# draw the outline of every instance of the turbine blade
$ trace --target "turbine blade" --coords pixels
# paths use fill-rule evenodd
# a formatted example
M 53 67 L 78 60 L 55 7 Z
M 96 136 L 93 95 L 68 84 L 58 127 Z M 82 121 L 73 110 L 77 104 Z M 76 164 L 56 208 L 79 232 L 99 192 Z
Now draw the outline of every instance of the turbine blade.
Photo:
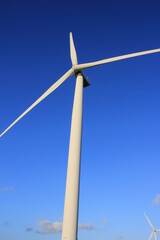
M 76 51 L 75 48 L 72 34 L 70 31 L 70 53 L 72 64 L 72 66 L 74 66 L 78 64 Z
M 150 236 L 149 240 L 151 240 L 151 239 L 153 235 L 153 230 Z
M 121 60 L 131 58 L 140 56 L 154 53 L 159 52 L 160 52 L 160 48 L 158 49 L 157 49 L 145 51 L 134 53 L 124 55 L 110 58 L 94 62 L 87 63 L 83 64 L 78 64 L 77 66 L 77 70 L 81 70 L 86 69 L 92 67 L 93 67 L 104 64 L 112 62 Z
M 155 240 L 157 240 L 156 232 L 154 232 L 154 234 Z
M 43 100 L 57 88 L 68 78 L 72 75 L 73 75 L 74 71 L 75 70 L 71 69 L 68 71 L 57 81 L 43 94 L 28 108 L 12 123 L 9 127 L 0 134 L 0 138 L 1 137 L 11 128 L 22 118 L 38 104 Z
M 158 232 L 160 232 L 160 229 L 154 229 Z
M 146 214 L 145 212 L 144 214 L 145 216 L 150 225 L 153 230 L 154 230 L 154 228 Z

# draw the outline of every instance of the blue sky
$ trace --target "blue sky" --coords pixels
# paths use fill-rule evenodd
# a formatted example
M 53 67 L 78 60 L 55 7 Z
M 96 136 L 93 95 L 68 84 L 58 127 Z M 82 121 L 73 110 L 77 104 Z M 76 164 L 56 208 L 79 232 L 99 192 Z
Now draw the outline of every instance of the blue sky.
M 149 238 L 151 229 L 144 216 L 145 210 L 154 226 L 160 228 L 160 110 L 160 66 L 160 53 L 150 55 L 108 64 L 84 71 L 92 85 L 84 90 L 84 106 L 81 175 L 79 220 L 80 226 L 78 240 L 85 240 L 90 239 L 97 240 L 109 239 L 114 240 L 144 240 Z M 0 105 L 0 133 L 71 67 L 69 43 L 69 32 L 72 30 L 79 63 L 98 60 L 138 51 L 160 48 L 160 4 L 159 0 L 145 1 L 91 1 L 21 1 L 6 1 L 0 2 Z M 70 127 L 75 81 L 74 75 L 27 115 L 0 139 L 0 240 L 42 240 L 61 240 L 61 227 L 63 211 Z M 43 234 L 44 226 L 51 227 L 55 232 Z

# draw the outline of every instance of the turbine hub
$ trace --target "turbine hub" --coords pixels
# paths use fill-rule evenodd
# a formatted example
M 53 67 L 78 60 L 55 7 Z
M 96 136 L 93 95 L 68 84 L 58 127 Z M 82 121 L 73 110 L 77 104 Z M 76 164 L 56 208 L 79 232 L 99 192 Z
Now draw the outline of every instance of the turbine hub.
M 72 64 L 72 68 L 76 74 L 77 70 L 77 65 L 75 63 L 73 66 Z

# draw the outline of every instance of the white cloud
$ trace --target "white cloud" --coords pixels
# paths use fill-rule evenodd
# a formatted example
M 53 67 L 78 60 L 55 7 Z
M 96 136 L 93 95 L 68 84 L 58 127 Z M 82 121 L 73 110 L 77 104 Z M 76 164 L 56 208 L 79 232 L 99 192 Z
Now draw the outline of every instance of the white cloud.
M 28 227 L 24 230 L 26 230 L 26 232 L 32 232 L 34 229 L 32 227 Z
M 120 235 L 115 238 L 118 240 L 123 240 L 124 238 L 124 236 L 122 235 Z
M 40 229 L 36 232 L 42 234 L 47 234 L 58 233 L 62 231 L 62 223 L 60 222 L 50 222 L 47 220 L 41 220 L 39 223 Z
M 8 220 L 4 222 L 4 225 L 8 226 L 11 225 L 11 221 L 10 223 Z
M 89 223 L 85 224 L 79 224 L 78 227 L 79 229 L 92 230 L 95 228 L 93 224 Z
M 4 224 L 2 225 L 8 226 L 12 225 L 12 222 L 8 220 L 5 221 L 1 223 Z
M 39 228 L 36 232 L 36 233 L 43 234 L 54 234 L 62 232 L 62 222 L 51 222 L 47 220 L 41 220 L 39 223 Z M 93 230 L 95 228 L 93 224 L 89 223 L 85 224 L 79 224 L 78 227 L 80 229 L 89 230 Z
M 155 205 L 159 205 L 160 203 L 160 194 L 158 194 L 155 198 L 154 200 L 153 198 L 152 204 Z
M 8 192 L 12 193 L 14 190 L 14 188 L 12 187 L 2 187 L 1 189 L 0 187 L 0 192 Z
M 108 222 L 105 218 L 102 223 L 103 223 L 105 226 Z

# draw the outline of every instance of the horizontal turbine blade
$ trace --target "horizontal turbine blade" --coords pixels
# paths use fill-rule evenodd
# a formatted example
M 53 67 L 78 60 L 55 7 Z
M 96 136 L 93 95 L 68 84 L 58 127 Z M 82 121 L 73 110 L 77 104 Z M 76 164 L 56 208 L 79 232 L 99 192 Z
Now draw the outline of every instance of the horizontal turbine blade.
M 110 58 L 94 62 L 87 63 L 83 64 L 78 64 L 76 68 L 77 70 L 81 70 L 93 67 L 104 64 L 112 62 L 121 60 L 131 58 L 140 56 L 154 53 L 159 52 L 160 52 L 160 48 L 158 49 L 157 49 L 145 51 L 134 53 L 124 55 Z
M 145 212 L 144 214 L 145 216 L 150 225 L 153 230 L 154 230 L 154 228 L 146 214 Z
M 74 71 L 72 68 L 68 71 L 57 81 L 40 97 L 28 108 L 10 125 L 6 130 L 1 133 L 3 134 L 0 134 L 0 138 L 1 137 L 11 128 L 22 118 L 30 111 L 38 104 L 43 100 L 57 88 L 74 73 Z
M 155 228 L 156 232 L 160 232 L 160 229 L 156 229 Z

